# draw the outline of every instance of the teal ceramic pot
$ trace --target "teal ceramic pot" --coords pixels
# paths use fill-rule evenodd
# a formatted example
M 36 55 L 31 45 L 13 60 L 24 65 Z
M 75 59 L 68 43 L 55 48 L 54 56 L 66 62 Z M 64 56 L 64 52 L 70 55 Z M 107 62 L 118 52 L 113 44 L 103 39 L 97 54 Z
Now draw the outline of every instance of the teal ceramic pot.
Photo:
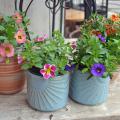
M 79 71 L 74 71 L 71 77 L 70 88 L 70 97 L 75 101 L 82 104 L 89 105 L 97 105 L 102 103 L 106 101 L 108 96 L 109 90 L 109 83 L 110 79 L 108 76 L 107 78 L 93 77 L 88 80 L 88 77 L 91 75 L 88 73 L 83 74 Z
M 56 77 L 53 79 L 46 80 L 42 77 L 37 75 L 31 74 L 33 73 L 28 72 L 27 90 L 27 100 L 30 106 L 35 109 L 40 111 L 44 111 L 48 112 L 51 111 L 55 111 L 64 107 L 65 107 L 68 101 L 69 82 L 69 74 L 68 74 L 61 76 Z

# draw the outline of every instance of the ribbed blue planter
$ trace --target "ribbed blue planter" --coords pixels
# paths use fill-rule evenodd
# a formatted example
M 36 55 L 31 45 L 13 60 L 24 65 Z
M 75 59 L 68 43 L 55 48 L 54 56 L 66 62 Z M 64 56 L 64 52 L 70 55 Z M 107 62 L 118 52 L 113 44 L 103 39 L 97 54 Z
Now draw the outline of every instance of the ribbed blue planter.
M 28 77 L 29 75 L 27 85 L 28 86 L 27 89 L 27 100 L 30 106 L 33 108 L 37 110 L 49 112 L 50 111 L 55 111 L 64 107 L 65 107 L 68 101 L 69 82 L 69 74 L 68 74 L 61 76 L 55 77 L 55 78 L 51 80 L 49 79 L 50 80 L 45 80 L 43 77 L 35 75 L 29 72 L 28 73 Z
M 88 73 L 83 74 L 79 71 L 74 71 L 71 77 L 70 88 L 70 97 L 75 101 L 82 104 L 89 105 L 97 105 L 102 103 L 106 101 L 108 96 L 109 90 L 109 83 L 110 79 L 108 76 L 107 78 L 93 77 L 88 80 L 88 77 L 91 75 Z

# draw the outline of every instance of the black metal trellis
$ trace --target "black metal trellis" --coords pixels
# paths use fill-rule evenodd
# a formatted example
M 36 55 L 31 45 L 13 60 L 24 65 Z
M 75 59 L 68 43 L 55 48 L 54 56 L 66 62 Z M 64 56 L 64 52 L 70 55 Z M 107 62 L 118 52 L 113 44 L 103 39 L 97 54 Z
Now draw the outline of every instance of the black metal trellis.
M 62 9 L 66 7 L 64 7 L 64 2 L 68 1 L 66 0 L 45 0 L 45 4 L 47 8 L 51 11 L 52 15 L 52 33 L 54 32 L 56 23 L 56 15 L 60 9 L 60 32 L 62 32 L 63 16 L 64 10 Z M 96 0 L 84 0 L 84 2 L 82 6 L 84 7 L 85 15 L 85 19 L 88 19 L 92 13 L 94 13 L 98 11 L 98 14 L 100 11 L 100 15 L 103 11 L 105 15 L 107 18 L 108 6 L 108 0 L 103 0 L 101 1 L 104 1 L 101 3 L 105 3 L 103 2 L 105 1 L 106 1 L 106 5 L 104 5 L 106 6 L 102 5 L 100 10 L 97 9 L 97 7 Z M 23 4 L 24 0 L 18 0 L 14 0 L 15 2 L 15 10 L 18 10 L 17 5 L 18 1 L 19 1 L 19 11 L 21 11 L 22 13 L 23 9 Z M 28 6 L 25 11 L 25 17 L 30 6 L 34 0 L 31 0 Z M 29 33 L 27 32 L 28 37 L 30 38 Z M 104 6 L 105 10 L 105 11 L 102 10 Z M 70 8 L 71 7 L 73 7 L 72 4 L 72 3 L 71 4 Z M 69 1 L 71 2 L 73 2 L 72 1 L 72 0 Z M 29 31 L 27 29 L 25 30 Z
M 55 28 L 56 15 L 59 10 L 61 10 L 60 13 L 60 32 L 62 32 L 62 25 L 63 21 L 62 23 L 63 19 L 62 21 L 63 17 L 63 10 L 64 6 L 63 5 L 66 0 L 46 0 L 45 2 L 46 8 L 47 6 L 48 10 L 49 8 L 52 14 L 52 34 L 54 32 Z
M 16 12 L 17 11 L 23 12 L 23 0 L 20 0 L 19 3 L 19 10 L 17 6 L 18 0 L 14 0 L 15 8 Z M 30 36 L 28 30 L 28 29 L 25 24 L 23 20 L 23 25 L 25 26 L 25 30 L 29 40 L 30 40 Z M 27 7 L 25 11 L 25 17 L 27 13 L 29 8 L 33 1 L 34 0 L 31 0 Z

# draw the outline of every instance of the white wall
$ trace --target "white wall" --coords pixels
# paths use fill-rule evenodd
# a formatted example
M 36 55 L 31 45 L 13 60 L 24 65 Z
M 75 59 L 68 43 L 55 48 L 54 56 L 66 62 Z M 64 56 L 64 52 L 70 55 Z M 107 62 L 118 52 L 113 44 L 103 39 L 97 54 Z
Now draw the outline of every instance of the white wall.
M 51 18 L 52 20 L 51 15 L 49 10 L 45 5 L 45 0 L 34 0 L 34 1 L 30 7 L 29 11 L 28 9 L 28 13 L 27 15 L 31 20 L 31 24 L 29 29 L 36 33 L 36 34 L 40 34 L 41 32 L 49 34 L 51 33 Z M 5 15 L 12 15 L 14 12 L 14 0 L 0 0 L 0 14 Z M 56 29 L 59 29 L 60 24 L 59 26 L 60 21 L 59 12 L 56 19 L 57 23 L 56 21 Z M 24 10 L 30 1 L 31 0 L 29 0 L 24 0 Z

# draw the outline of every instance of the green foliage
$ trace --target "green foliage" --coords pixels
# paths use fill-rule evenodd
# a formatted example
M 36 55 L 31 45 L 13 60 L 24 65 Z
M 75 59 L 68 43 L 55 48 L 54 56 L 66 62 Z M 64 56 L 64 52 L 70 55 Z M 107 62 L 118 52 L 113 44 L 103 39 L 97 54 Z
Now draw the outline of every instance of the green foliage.
M 91 16 L 89 20 L 87 20 L 81 28 L 81 35 L 77 42 L 77 46 L 76 51 L 73 55 L 74 61 L 79 66 L 84 66 L 84 68 L 82 70 L 83 73 L 88 72 L 90 72 L 91 66 L 96 63 L 100 63 L 104 65 L 106 68 L 106 72 L 103 77 L 105 77 L 109 75 L 115 70 L 116 70 L 118 64 L 120 64 L 120 33 L 119 35 L 120 29 L 120 23 L 113 22 L 111 19 L 107 19 L 102 16 L 96 15 Z M 103 37 L 105 38 L 106 42 L 103 43 L 98 37 L 98 33 Z M 108 35 L 107 31 L 109 29 L 114 32 L 112 32 L 109 34 Z M 109 28 L 106 28 L 107 25 Z
M 34 40 L 29 42 L 24 45 L 25 48 L 23 52 L 22 51 L 22 56 L 24 57 L 26 61 L 23 65 L 23 68 L 26 69 L 30 68 L 34 66 L 41 69 L 43 68 L 45 64 L 52 64 L 56 66 L 57 67 L 57 71 L 56 73 L 57 75 L 61 74 L 65 74 L 66 71 L 64 70 L 66 65 L 67 65 L 69 61 L 68 58 L 69 54 L 70 56 L 71 50 L 69 43 L 65 43 L 64 39 L 58 31 L 55 31 L 54 33 L 54 37 L 51 39 L 47 39 L 42 42 L 34 42 Z
M 12 17 L 14 16 L 3 16 L 3 18 L 0 22 L 0 45 L 4 43 L 8 43 L 13 45 L 15 50 L 15 53 L 17 53 L 17 49 L 20 48 L 21 50 L 22 45 L 20 45 L 16 42 L 15 35 L 16 33 L 20 28 L 24 30 L 25 32 L 27 24 L 29 23 L 29 19 L 26 17 L 24 17 L 24 13 L 20 13 L 20 14 L 22 17 L 22 23 L 17 24 L 14 18 Z

